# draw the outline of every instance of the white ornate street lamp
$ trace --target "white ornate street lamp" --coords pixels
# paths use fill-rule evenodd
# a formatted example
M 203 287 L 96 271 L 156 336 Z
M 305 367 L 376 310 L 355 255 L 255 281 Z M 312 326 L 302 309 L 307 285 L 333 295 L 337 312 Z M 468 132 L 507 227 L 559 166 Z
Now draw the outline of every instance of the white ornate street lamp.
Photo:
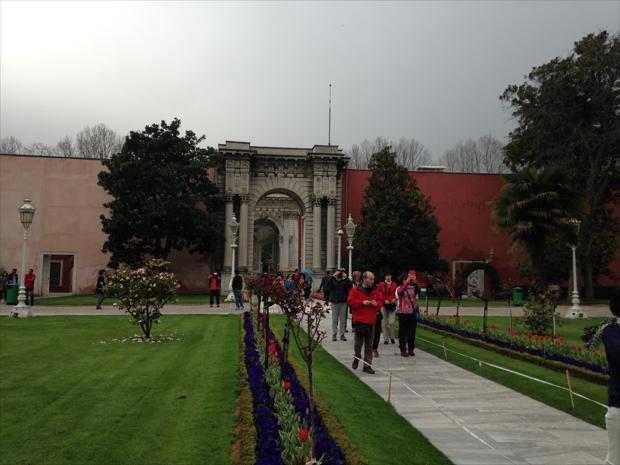
M 345 225 L 346 232 L 349 244 L 347 248 L 348 248 L 349 252 L 349 273 L 348 275 L 351 280 L 352 272 L 352 263 L 353 243 L 355 231 L 357 225 L 353 221 L 351 215 L 349 214 L 347 222 Z
M 19 208 L 20 220 L 24 229 L 23 234 L 22 257 L 21 264 L 20 285 L 18 297 L 18 303 L 14 310 L 19 317 L 29 317 L 33 316 L 29 306 L 26 303 L 25 276 L 26 270 L 26 258 L 27 254 L 26 249 L 26 243 L 28 235 L 28 229 L 32 223 L 35 211 L 30 199 L 25 199 L 23 205 Z
M 578 289 L 578 284 L 576 264 L 576 251 L 581 221 L 575 218 L 568 220 L 568 222 L 574 229 L 575 237 L 574 243 L 570 244 L 569 245 L 572 251 L 572 269 L 573 283 L 572 300 L 571 298 L 572 305 L 565 316 L 568 318 L 583 318 L 587 316 L 580 306 L 580 301 Z
M 229 225 L 231 232 L 231 242 L 232 256 L 231 275 L 229 283 L 229 293 L 226 299 L 227 302 L 234 302 L 234 295 L 232 287 L 232 282 L 235 275 L 235 267 L 236 253 L 237 243 L 236 245 L 238 231 L 239 229 L 239 224 L 236 219 L 235 213 L 233 212 L 231 221 Z
M 342 237 L 344 234 L 343 228 L 339 228 L 337 232 L 338 240 L 337 265 L 337 269 L 341 269 L 341 245 Z

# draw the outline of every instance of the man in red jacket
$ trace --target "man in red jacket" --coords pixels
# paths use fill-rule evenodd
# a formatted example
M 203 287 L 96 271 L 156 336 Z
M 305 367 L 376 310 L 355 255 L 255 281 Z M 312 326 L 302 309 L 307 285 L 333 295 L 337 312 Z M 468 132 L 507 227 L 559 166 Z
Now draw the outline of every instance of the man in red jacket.
M 372 349 L 377 310 L 381 307 L 381 298 L 374 284 L 374 273 L 367 271 L 362 274 L 362 282 L 357 286 L 352 288 L 349 293 L 348 301 L 352 314 L 352 323 L 355 329 L 354 347 L 355 353 L 355 358 L 352 364 L 352 369 L 357 369 L 361 355 L 362 346 L 364 346 L 364 363 L 363 371 L 370 374 L 376 373 L 371 367 L 372 361 Z

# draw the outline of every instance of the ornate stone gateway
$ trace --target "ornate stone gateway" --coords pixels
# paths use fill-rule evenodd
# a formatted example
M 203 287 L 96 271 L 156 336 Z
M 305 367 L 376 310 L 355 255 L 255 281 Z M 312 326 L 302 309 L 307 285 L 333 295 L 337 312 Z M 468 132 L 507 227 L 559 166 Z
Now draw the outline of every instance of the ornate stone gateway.
M 323 274 L 325 269 L 334 270 L 336 262 L 336 232 L 342 221 L 342 188 L 341 175 L 346 166 L 348 159 L 337 146 L 316 145 L 312 148 L 288 148 L 252 146 L 247 142 L 228 141 L 218 147 L 223 160 L 217 171 L 216 183 L 225 195 L 226 242 L 224 256 L 223 283 L 227 285 L 231 270 L 232 254 L 231 250 L 232 238 L 228 225 L 234 212 L 240 224 L 238 242 L 237 267 L 242 272 L 280 271 L 287 272 L 297 269 L 311 268 L 317 277 Z

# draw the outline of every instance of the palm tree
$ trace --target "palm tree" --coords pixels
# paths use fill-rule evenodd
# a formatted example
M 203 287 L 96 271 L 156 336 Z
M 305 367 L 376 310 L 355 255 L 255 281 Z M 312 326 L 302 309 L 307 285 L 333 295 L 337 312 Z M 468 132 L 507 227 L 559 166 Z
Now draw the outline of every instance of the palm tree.
M 535 286 L 544 284 L 545 268 L 545 250 L 550 239 L 570 233 L 566 222 L 572 218 L 580 218 L 584 213 L 584 203 L 582 195 L 571 182 L 567 172 L 557 165 L 550 164 L 542 168 L 529 167 L 503 176 L 506 183 L 493 203 L 492 219 L 501 230 L 510 234 L 512 242 L 522 244 L 529 256 L 534 274 Z

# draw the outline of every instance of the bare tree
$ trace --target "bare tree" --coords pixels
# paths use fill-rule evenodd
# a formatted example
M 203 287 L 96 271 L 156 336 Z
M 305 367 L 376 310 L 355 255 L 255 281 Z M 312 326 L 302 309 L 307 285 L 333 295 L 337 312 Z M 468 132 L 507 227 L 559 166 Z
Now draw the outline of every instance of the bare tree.
M 430 153 L 426 147 L 415 139 L 402 138 L 396 143 L 382 137 L 378 137 L 372 142 L 365 140 L 359 145 L 355 144 L 351 147 L 349 154 L 351 159 L 349 163 L 349 168 L 356 169 L 367 169 L 371 158 L 373 154 L 379 152 L 386 147 L 392 147 L 392 150 L 396 153 L 399 164 L 411 170 L 415 169 L 417 166 L 430 163 L 432 160 Z
M 76 137 L 77 149 L 79 156 L 86 158 L 92 158 L 101 159 L 108 158 L 113 154 L 121 150 L 123 139 L 115 134 L 115 132 L 104 124 L 101 123 L 92 127 L 86 127 L 79 132 Z
M 490 135 L 484 135 L 476 141 L 469 139 L 465 142 L 461 141 L 452 149 L 446 151 L 444 155 L 440 158 L 439 162 L 447 167 L 448 171 L 470 173 L 501 173 L 509 171 L 504 162 L 504 155 L 502 142 Z
M 52 156 L 57 156 L 57 152 L 56 152 L 55 148 L 49 146 L 40 142 L 36 142 L 23 149 L 25 150 L 22 152 L 29 155 Z
M 24 152 L 24 148 L 22 142 L 18 139 L 13 136 L 11 136 L 0 139 L 0 153 L 5 154 L 20 154 Z
M 75 146 L 71 137 L 67 135 L 56 144 L 56 150 L 59 156 L 68 157 L 76 157 L 77 153 Z

